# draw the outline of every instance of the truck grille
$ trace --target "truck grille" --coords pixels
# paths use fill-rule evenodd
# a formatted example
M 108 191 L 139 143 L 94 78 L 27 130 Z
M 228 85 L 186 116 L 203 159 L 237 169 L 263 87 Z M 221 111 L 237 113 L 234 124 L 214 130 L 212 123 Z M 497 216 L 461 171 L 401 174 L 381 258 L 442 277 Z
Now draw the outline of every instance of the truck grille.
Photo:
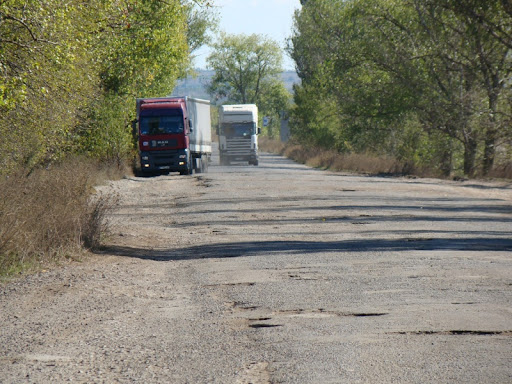
M 178 163 L 178 153 L 175 151 L 152 151 L 151 153 L 155 166 L 168 165 L 177 165 Z
M 227 152 L 231 155 L 235 155 L 239 154 L 242 155 L 246 155 L 250 151 L 252 146 L 251 143 L 251 138 L 238 137 L 236 138 L 230 138 L 226 139 Z

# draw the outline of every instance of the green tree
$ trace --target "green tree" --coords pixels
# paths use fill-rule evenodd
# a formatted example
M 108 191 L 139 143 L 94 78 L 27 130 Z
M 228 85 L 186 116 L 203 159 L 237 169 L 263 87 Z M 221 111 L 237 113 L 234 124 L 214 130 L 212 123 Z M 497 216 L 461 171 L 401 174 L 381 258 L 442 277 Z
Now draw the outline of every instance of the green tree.
M 215 99 L 226 103 L 243 104 L 257 104 L 260 110 L 260 116 L 267 116 L 271 118 L 271 124 L 267 130 L 271 136 L 276 134 L 279 123 L 279 113 L 288 108 L 290 95 L 280 77 L 282 70 L 282 50 L 276 42 L 268 38 L 257 35 L 231 35 L 222 33 L 218 42 L 213 45 L 213 51 L 207 60 L 208 64 L 215 72 L 208 89 Z
M 302 84 L 296 91 L 297 107 L 292 115 L 292 129 L 310 142 L 337 148 L 341 151 L 370 152 L 391 155 L 408 162 L 435 166 L 446 175 L 461 164 L 465 174 L 472 175 L 476 170 L 475 161 L 481 156 L 483 173 L 489 171 L 499 143 L 504 143 L 511 133 L 505 127 L 510 115 L 510 87 L 506 79 L 510 76 L 509 35 L 510 15 L 500 2 L 436 0 L 421 1 L 381 0 L 308 0 L 295 15 L 295 29 L 289 45 L 290 54 L 295 59 Z M 309 99 L 332 108 L 308 109 Z M 326 114 L 324 119 L 315 114 Z
M 193 57 L 194 52 L 202 46 L 213 42 L 209 33 L 217 31 L 218 23 L 218 15 L 207 1 L 190 1 L 183 3 L 187 18 L 187 41 L 190 53 Z
M 205 41 L 206 32 L 212 22 L 201 22 L 209 15 L 205 0 L 162 0 L 90 1 L 70 0 L 63 3 L 56 0 L 6 0 L 0 2 L 0 112 L 2 116 L 0 123 L 0 173 L 7 173 L 19 167 L 31 168 L 57 160 L 72 152 L 85 152 L 101 158 L 119 160 L 131 151 L 129 122 L 134 113 L 134 97 L 165 95 L 171 91 L 177 78 L 185 74 L 190 63 L 190 52 Z
M 71 133 L 81 112 L 81 108 L 94 93 L 98 78 L 95 64 L 90 55 L 91 34 L 96 27 L 92 16 L 97 2 L 91 0 L 90 7 L 78 1 L 69 1 L 66 6 L 51 0 L 30 2 L 13 0 L 0 2 L 0 112 L 2 116 L 0 123 L 0 134 L 2 138 L 0 145 L 0 173 L 6 173 L 19 166 L 30 168 L 38 164 L 52 161 L 62 156 L 69 149 Z M 81 23 L 73 22 L 81 19 Z
M 512 23 L 512 3 L 507 1 L 465 0 L 459 1 L 446 0 L 440 1 L 440 5 L 445 11 L 454 15 L 460 21 L 463 27 L 454 33 L 463 34 L 462 38 L 469 42 L 470 52 L 465 58 L 468 63 L 468 67 L 482 87 L 487 98 L 487 102 L 479 112 L 487 117 L 481 122 L 484 126 L 484 149 L 482 166 L 484 174 L 489 172 L 494 163 L 498 143 L 506 137 L 510 138 L 510 130 L 506 129 L 510 119 L 510 104 L 501 102 L 505 99 L 509 99 L 512 95 L 508 80 L 512 71 L 512 61 L 510 55 L 512 48 L 512 33 L 510 27 Z M 502 117 L 508 115 L 508 120 Z
M 190 12 L 189 5 L 183 6 L 179 0 L 166 1 L 154 0 L 141 1 L 129 0 L 123 3 L 108 3 L 99 15 L 100 24 L 99 33 L 92 48 L 97 60 L 100 80 L 98 97 L 90 101 L 87 114 L 77 129 L 77 142 L 82 150 L 93 156 L 118 163 L 129 156 L 133 150 L 130 122 L 133 118 L 135 112 L 134 101 L 136 97 L 152 97 L 166 95 L 172 90 L 177 79 L 185 74 L 190 61 L 187 40 L 187 16 Z
M 507 97 L 506 80 L 509 76 L 512 68 L 509 56 L 511 42 L 508 27 L 512 21 L 498 1 L 465 0 L 456 2 L 451 0 L 433 0 L 423 1 L 415 0 L 413 4 L 416 12 L 416 31 L 401 22 L 400 28 L 410 34 L 415 33 L 422 55 L 419 61 L 424 68 L 428 68 L 427 77 L 423 87 L 430 90 L 423 106 L 429 105 L 435 108 L 426 108 L 427 121 L 432 122 L 452 138 L 460 142 L 464 148 L 463 163 L 464 173 L 471 176 L 475 173 L 478 151 L 482 152 L 481 170 L 486 175 L 493 166 L 498 141 L 507 135 L 501 116 L 506 113 L 500 100 Z M 445 121 L 440 124 L 438 116 L 446 116 Z
M 405 78 L 401 78 L 380 65 L 376 55 L 387 43 L 384 35 L 369 22 L 366 8 L 369 4 L 342 1 L 310 0 L 296 13 L 294 34 L 290 40 L 289 53 L 295 61 L 302 84 L 296 88 L 296 102 L 298 106 L 292 116 L 292 128 L 296 131 L 310 130 L 315 133 L 306 140 L 322 146 L 333 147 L 341 151 L 371 152 L 377 154 L 396 154 L 401 133 L 400 129 L 401 121 L 405 120 L 413 98 L 414 89 L 402 85 L 407 82 Z M 303 104 L 311 103 L 312 99 L 317 106 L 317 110 L 320 116 L 315 116 L 315 110 Z M 406 72 L 413 72 L 407 68 L 401 77 L 406 77 Z

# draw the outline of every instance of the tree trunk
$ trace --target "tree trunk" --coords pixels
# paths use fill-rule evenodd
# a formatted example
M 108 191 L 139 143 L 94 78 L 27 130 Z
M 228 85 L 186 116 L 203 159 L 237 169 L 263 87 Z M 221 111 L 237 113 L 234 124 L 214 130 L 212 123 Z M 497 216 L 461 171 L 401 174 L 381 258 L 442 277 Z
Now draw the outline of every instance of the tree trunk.
M 465 176 L 473 177 L 475 172 L 475 162 L 477 146 L 477 140 L 471 135 L 464 143 L 464 172 Z
M 449 177 L 451 173 L 452 169 L 452 149 L 450 148 L 445 148 L 442 153 L 441 156 L 439 169 L 443 177 Z
M 486 175 L 491 171 L 494 163 L 496 148 L 495 148 L 497 136 L 497 126 L 496 115 L 498 100 L 498 96 L 496 92 L 490 92 L 489 99 L 489 125 L 486 131 L 485 138 L 485 142 L 483 162 L 483 174 Z
M 483 162 L 483 174 L 486 175 L 490 172 L 494 164 L 495 152 L 496 132 L 494 127 L 489 127 L 486 133 L 484 153 Z

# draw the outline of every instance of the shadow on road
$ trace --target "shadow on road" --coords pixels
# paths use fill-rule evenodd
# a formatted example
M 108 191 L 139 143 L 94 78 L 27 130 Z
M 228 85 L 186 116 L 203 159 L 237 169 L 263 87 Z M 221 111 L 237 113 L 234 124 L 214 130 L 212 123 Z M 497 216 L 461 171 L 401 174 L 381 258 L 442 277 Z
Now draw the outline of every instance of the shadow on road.
M 330 253 L 357 252 L 395 252 L 417 250 L 424 250 L 433 251 L 437 250 L 468 251 L 512 251 L 512 239 L 482 238 L 450 239 L 420 239 L 410 238 L 393 240 L 379 239 L 370 239 L 328 242 L 294 241 L 281 241 L 247 242 L 209 244 L 184 248 L 155 250 L 132 247 L 108 246 L 98 253 L 158 261 L 170 261 L 215 258 L 225 258 L 262 255 Z

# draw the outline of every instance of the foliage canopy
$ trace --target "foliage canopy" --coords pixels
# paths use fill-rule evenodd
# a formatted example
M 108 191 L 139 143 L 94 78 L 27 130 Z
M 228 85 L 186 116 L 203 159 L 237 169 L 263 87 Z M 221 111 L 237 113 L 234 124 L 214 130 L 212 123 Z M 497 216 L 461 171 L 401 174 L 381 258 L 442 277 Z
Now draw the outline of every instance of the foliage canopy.
M 459 173 L 471 176 L 478 172 L 486 175 L 493 167 L 510 161 L 512 138 L 511 122 L 512 112 L 510 75 L 512 70 L 511 35 L 512 15 L 507 1 L 467 0 L 460 1 L 444 0 L 307 0 L 296 14 L 293 34 L 289 41 L 288 50 L 295 62 L 302 84 L 296 88 L 295 101 L 297 105 L 292 116 L 292 127 L 297 138 L 343 152 L 359 152 L 393 156 L 408 164 L 436 169 L 441 174 Z M 311 100 L 315 100 L 316 108 L 311 107 Z
M 131 150 L 129 121 L 134 112 L 133 99 L 137 97 L 165 95 L 171 91 L 177 78 L 184 75 L 189 65 L 191 51 L 204 42 L 207 30 L 213 23 L 212 19 L 202 23 L 202 17 L 209 17 L 203 0 L 135 0 L 115 1 L 93 0 L 86 2 L 75 0 L 60 1 L 54 0 L 5 0 L 0 3 L 0 112 L 2 116 L 0 123 L 0 173 L 8 173 L 20 167 L 30 168 L 57 160 L 69 153 L 84 152 L 103 159 L 119 159 L 126 156 Z
M 219 102 L 231 104 L 255 104 L 259 106 L 260 116 L 270 117 L 271 122 L 267 133 L 271 136 L 277 134 L 277 128 L 279 120 L 279 113 L 287 109 L 290 95 L 280 77 L 282 70 L 282 50 L 276 42 L 268 38 L 258 35 L 231 35 L 222 33 L 218 41 L 213 44 L 213 51 L 207 60 L 208 64 L 216 72 L 208 87 L 209 93 Z

